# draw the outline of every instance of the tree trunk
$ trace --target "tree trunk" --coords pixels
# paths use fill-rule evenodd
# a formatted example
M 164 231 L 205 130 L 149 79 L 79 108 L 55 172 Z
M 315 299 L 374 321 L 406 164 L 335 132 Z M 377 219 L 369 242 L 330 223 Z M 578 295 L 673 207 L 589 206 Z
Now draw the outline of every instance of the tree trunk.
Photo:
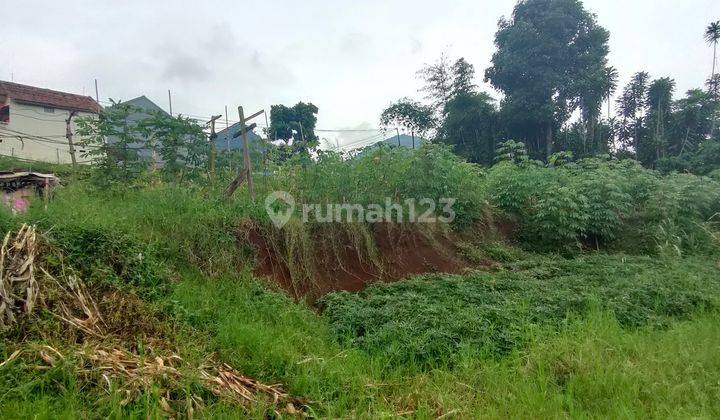
M 552 155 L 553 151 L 553 122 L 552 120 L 548 120 L 547 124 L 546 141 L 546 158 L 548 158 Z
M 595 139 L 596 117 L 594 114 L 590 114 L 588 118 L 587 125 L 587 138 L 586 143 L 589 142 L 590 146 L 591 153 L 595 153 Z M 587 147 L 586 145 L 583 152 L 587 155 L 588 154 Z
M 715 72 L 716 64 L 716 53 L 717 41 L 712 45 L 714 45 L 713 52 L 713 63 L 712 68 L 711 77 L 714 76 Z
M 711 77 L 711 88 L 713 85 L 715 75 L 716 57 L 717 41 L 715 41 L 713 51 L 713 61 Z M 714 111 L 712 115 L 712 122 L 711 126 L 710 137 L 713 136 L 716 125 L 717 104 L 716 102 Z M 717 87 L 714 88 L 713 95 L 713 99 L 717 102 Z

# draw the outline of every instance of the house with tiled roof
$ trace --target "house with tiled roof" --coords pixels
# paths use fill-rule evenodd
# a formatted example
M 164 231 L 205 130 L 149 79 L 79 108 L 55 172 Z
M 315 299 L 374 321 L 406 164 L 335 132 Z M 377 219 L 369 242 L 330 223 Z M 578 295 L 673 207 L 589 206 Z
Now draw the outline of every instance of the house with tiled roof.
M 0 80 L 0 155 L 35 161 L 58 163 L 71 163 L 70 148 L 67 137 L 67 121 L 70 117 L 70 128 L 74 144 L 80 144 L 83 140 L 76 135 L 76 120 L 81 117 L 95 116 L 101 111 L 100 105 L 91 97 L 9 82 Z M 83 161 L 82 155 L 86 151 L 76 146 L 76 157 L 79 162 Z

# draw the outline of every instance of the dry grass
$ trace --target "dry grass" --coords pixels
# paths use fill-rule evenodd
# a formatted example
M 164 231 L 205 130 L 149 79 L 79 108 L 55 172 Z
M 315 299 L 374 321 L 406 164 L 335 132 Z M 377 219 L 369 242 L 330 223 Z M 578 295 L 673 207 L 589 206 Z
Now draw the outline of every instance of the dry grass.
M 35 277 L 35 261 L 37 246 L 37 236 L 34 228 L 24 223 L 13 238 L 10 231 L 6 234 L 0 249 L 0 329 L 6 329 L 15 323 L 19 315 L 32 313 L 37 300 L 39 287 Z
M 232 367 L 210 357 L 200 366 L 193 366 L 175 353 L 164 349 L 157 353 L 151 348 L 146 348 L 142 355 L 117 346 L 122 340 L 115 336 L 116 332 L 110 331 L 97 304 L 80 278 L 73 273 L 53 275 L 44 266 L 37 233 L 34 226 L 24 225 L 14 234 L 10 231 L 5 237 L 0 254 L 0 322 L 3 329 L 22 328 L 21 319 L 33 323 L 33 311 L 41 307 L 67 326 L 77 330 L 81 338 L 79 343 L 71 339 L 59 346 L 63 351 L 49 345 L 20 345 L 0 366 L 1 367 L 26 354 L 30 360 L 41 363 L 36 369 L 45 369 L 70 362 L 78 377 L 87 379 L 96 386 L 107 387 L 107 391 L 119 390 L 123 395 L 122 406 L 138 399 L 145 390 L 157 388 L 162 396 L 159 401 L 162 410 L 172 417 L 178 414 L 178 401 L 173 402 L 171 396 L 190 382 L 196 382 L 221 399 L 250 409 L 259 404 L 270 406 L 275 414 L 301 415 L 305 402 L 284 392 L 280 385 L 267 385 L 242 375 Z M 194 410 L 204 407 L 199 395 L 190 395 L 191 404 L 185 403 L 183 415 L 192 416 Z

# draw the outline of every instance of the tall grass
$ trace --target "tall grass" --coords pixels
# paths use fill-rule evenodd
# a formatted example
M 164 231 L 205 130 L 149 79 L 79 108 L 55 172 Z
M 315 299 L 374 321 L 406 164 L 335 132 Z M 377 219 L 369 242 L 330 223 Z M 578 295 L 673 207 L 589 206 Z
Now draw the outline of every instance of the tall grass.
M 46 211 L 41 201 L 32 204 L 29 214 L 14 216 L 0 211 L 0 225 L 6 229 L 25 221 L 38 224 L 71 265 L 93 282 L 108 282 L 151 300 L 162 312 L 182 357 L 199 365 L 210 353 L 260 381 L 285 383 L 291 393 L 309 398 L 311 413 L 321 417 L 568 417 L 719 417 L 720 338 L 717 305 L 720 295 L 716 249 L 710 245 L 715 231 L 708 221 L 718 210 L 718 181 L 680 174 L 664 177 L 629 162 L 590 160 L 557 168 L 505 163 L 486 170 L 459 160 L 442 147 L 428 146 L 416 151 L 382 149 L 347 161 L 328 153 L 314 163 L 277 167 L 274 175 L 256 179 L 258 197 L 254 203 L 243 188 L 230 201 L 221 197 L 221 184 L 190 183 L 181 187 L 163 184 L 121 191 L 97 191 L 78 180 L 57 190 Z M 470 272 L 455 276 L 429 276 L 389 285 L 377 285 L 359 294 L 338 294 L 325 299 L 323 312 L 296 301 L 251 274 L 254 254 L 236 230 L 269 222 L 263 206 L 264 193 L 281 189 L 293 193 L 299 202 L 355 202 L 366 205 L 388 197 L 400 202 L 406 198 L 458 197 L 458 221 L 452 228 L 472 234 L 475 224 L 497 213 L 516 219 L 519 244 L 525 248 L 555 252 L 601 249 L 661 253 L 669 258 L 593 253 L 566 259 L 553 254 L 536 254 L 496 244 L 466 245 L 467 254 L 500 262 L 493 273 Z M 157 390 L 146 389 L 139 401 L 123 406 L 119 395 L 75 376 L 68 366 L 38 372 L 32 365 L 18 362 L 0 367 L 0 406 L 5 417 L 159 417 Z M 300 225 L 296 217 L 288 231 L 275 231 L 278 247 L 311 280 L 312 267 L 301 256 L 312 251 L 314 226 Z M 204 415 L 263 417 L 261 408 L 248 413 L 208 395 Z M 357 246 L 367 246 L 367 258 L 373 258 L 364 226 L 351 226 Z M 18 343 L 0 340 L 0 359 L 6 359 Z

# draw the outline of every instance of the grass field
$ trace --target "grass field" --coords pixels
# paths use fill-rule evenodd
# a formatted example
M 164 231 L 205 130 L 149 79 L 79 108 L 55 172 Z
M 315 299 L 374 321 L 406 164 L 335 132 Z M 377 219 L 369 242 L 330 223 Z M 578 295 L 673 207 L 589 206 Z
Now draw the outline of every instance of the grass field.
M 714 311 L 694 315 L 660 328 L 624 328 L 612 313 L 593 309 L 582 317 L 570 317 L 556 329 L 533 328 L 526 332 L 524 345 L 500 357 L 471 351 L 455 356 L 451 367 L 439 365 L 427 370 L 391 366 L 383 353 L 369 352 L 338 344 L 328 320 L 281 296 L 264 291 L 262 286 L 247 278 L 222 279 L 220 284 L 189 275 L 172 295 L 190 313 L 193 326 L 207 334 L 200 350 L 192 348 L 193 343 L 184 343 L 185 352 L 213 350 L 247 374 L 273 381 L 283 381 L 291 392 L 309 397 L 316 415 L 335 417 L 351 416 L 464 417 L 559 417 L 568 416 L 654 418 L 681 417 L 714 418 L 720 414 L 720 360 L 720 316 Z M 39 374 L 17 366 L 2 371 L 2 404 L 7 418 L 36 415 L 40 418 L 91 416 L 130 416 L 161 415 L 150 389 L 145 400 L 124 408 L 109 395 L 96 401 L 97 391 L 84 387 L 70 374 L 60 369 Z M 206 409 L 206 415 L 231 414 L 237 409 L 217 402 Z
M 134 398 L 126 399 L 127 380 L 99 377 L 76 350 L 95 345 L 117 346 L 149 359 L 163 352 L 177 353 L 191 368 L 216 359 L 265 384 L 281 384 L 290 395 L 304 398 L 307 415 L 329 418 L 505 418 L 509 417 L 714 418 L 720 416 L 720 258 L 706 214 L 715 211 L 714 199 L 696 200 L 696 207 L 680 205 L 696 194 L 716 196 L 716 185 L 707 180 L 680 178 L 663 184 L 655 174 L 629 175 L 640 168 L 605 167 L 617 181 L 622 200 L 632 196 L 632 208 L 615 203 L 572 210 L 607 215 L 602 224 L 562 216 L 557 219 L 543 209 L 561 206 L 568 197 L 538 198 L 537 191 L 556 181 L 568 184 L 564 194 L 575 195 L 597 182 L 589 174 L 578 180 L 572 172 L 546 173 L 540 168 L 521 169 L 499 166 L 486 173 L 437 157 L 453 177 L 478 176 L 465 184 L 470 191 L 457 229 L 466 233 L 488 213 L 518 221 L 519 235 L 513 240 L 495 241 L 481 236 L 462 245 L 469 260 L 494 262 L 455 274 L 427 274 L 388 284 L 377 284 L 357 293 L 335 292 L 314 303 L 290 298 L 286 292 L 253 274 L 254 252 L 236 233 L 249 221 L 262 225 L 267 218 L 261 205 L 252 204 L 244 190 L 233 200 L 220 199 L 218 185 L 157 185 L 123 191 L 97 191 L 80 176 L 58 190 L 46 209 L 38 200 L 25 215 L 12 216 L 3 210 L 0 225 L 4 231 L 14 231 L 23 222 L 36 224 L 47 244 L 42 260 L 54 272 L 69 270 L 78 273 L 98 302 L 113 333 L 99 340 L 79 334 L 43 309 L 1 334 L 0 364 L 19 349 L 22 355 L 0 366 L 0 404 L 4 418 L 155 418 L 169 415 L 162 405 L 169 400 L 175 417 L 210 417 L 266 417 L 274 407 L 266 402 L 242 406 L 202 388 L 200 379 L 189 372 L 176 381 L 161 380 L 142 385 Z M 312 181 L 328 170 L 343 172 L 342 161 L 299 170 L 294 181 L 318 200 L 354 193 L 371 202 L 374 198 L 364 192 L 338 191 L 339 185 L 318 186 Z M 50 367 L 35 355 L 48 344 L 66 356 Z M 387 190 L 410 195 L 420 193 L 401 183 L 387 178 Z M 261 192 L 289 182 L 286 176 L 257 186 Z M 441 196 L 443 179 L 422 187 Z M 552 223 L 562 225 L 563 235 L 549 236 Z M 347 176 L 370 172 L 359 163 Z M 537 242 L 566 241 L 550 249 Z M 382 164 L 408 175 L 391 160 Z M 658 218 L 658 208 L 673 208 Z M 629 227 L 642 221 L 643 230 Z

